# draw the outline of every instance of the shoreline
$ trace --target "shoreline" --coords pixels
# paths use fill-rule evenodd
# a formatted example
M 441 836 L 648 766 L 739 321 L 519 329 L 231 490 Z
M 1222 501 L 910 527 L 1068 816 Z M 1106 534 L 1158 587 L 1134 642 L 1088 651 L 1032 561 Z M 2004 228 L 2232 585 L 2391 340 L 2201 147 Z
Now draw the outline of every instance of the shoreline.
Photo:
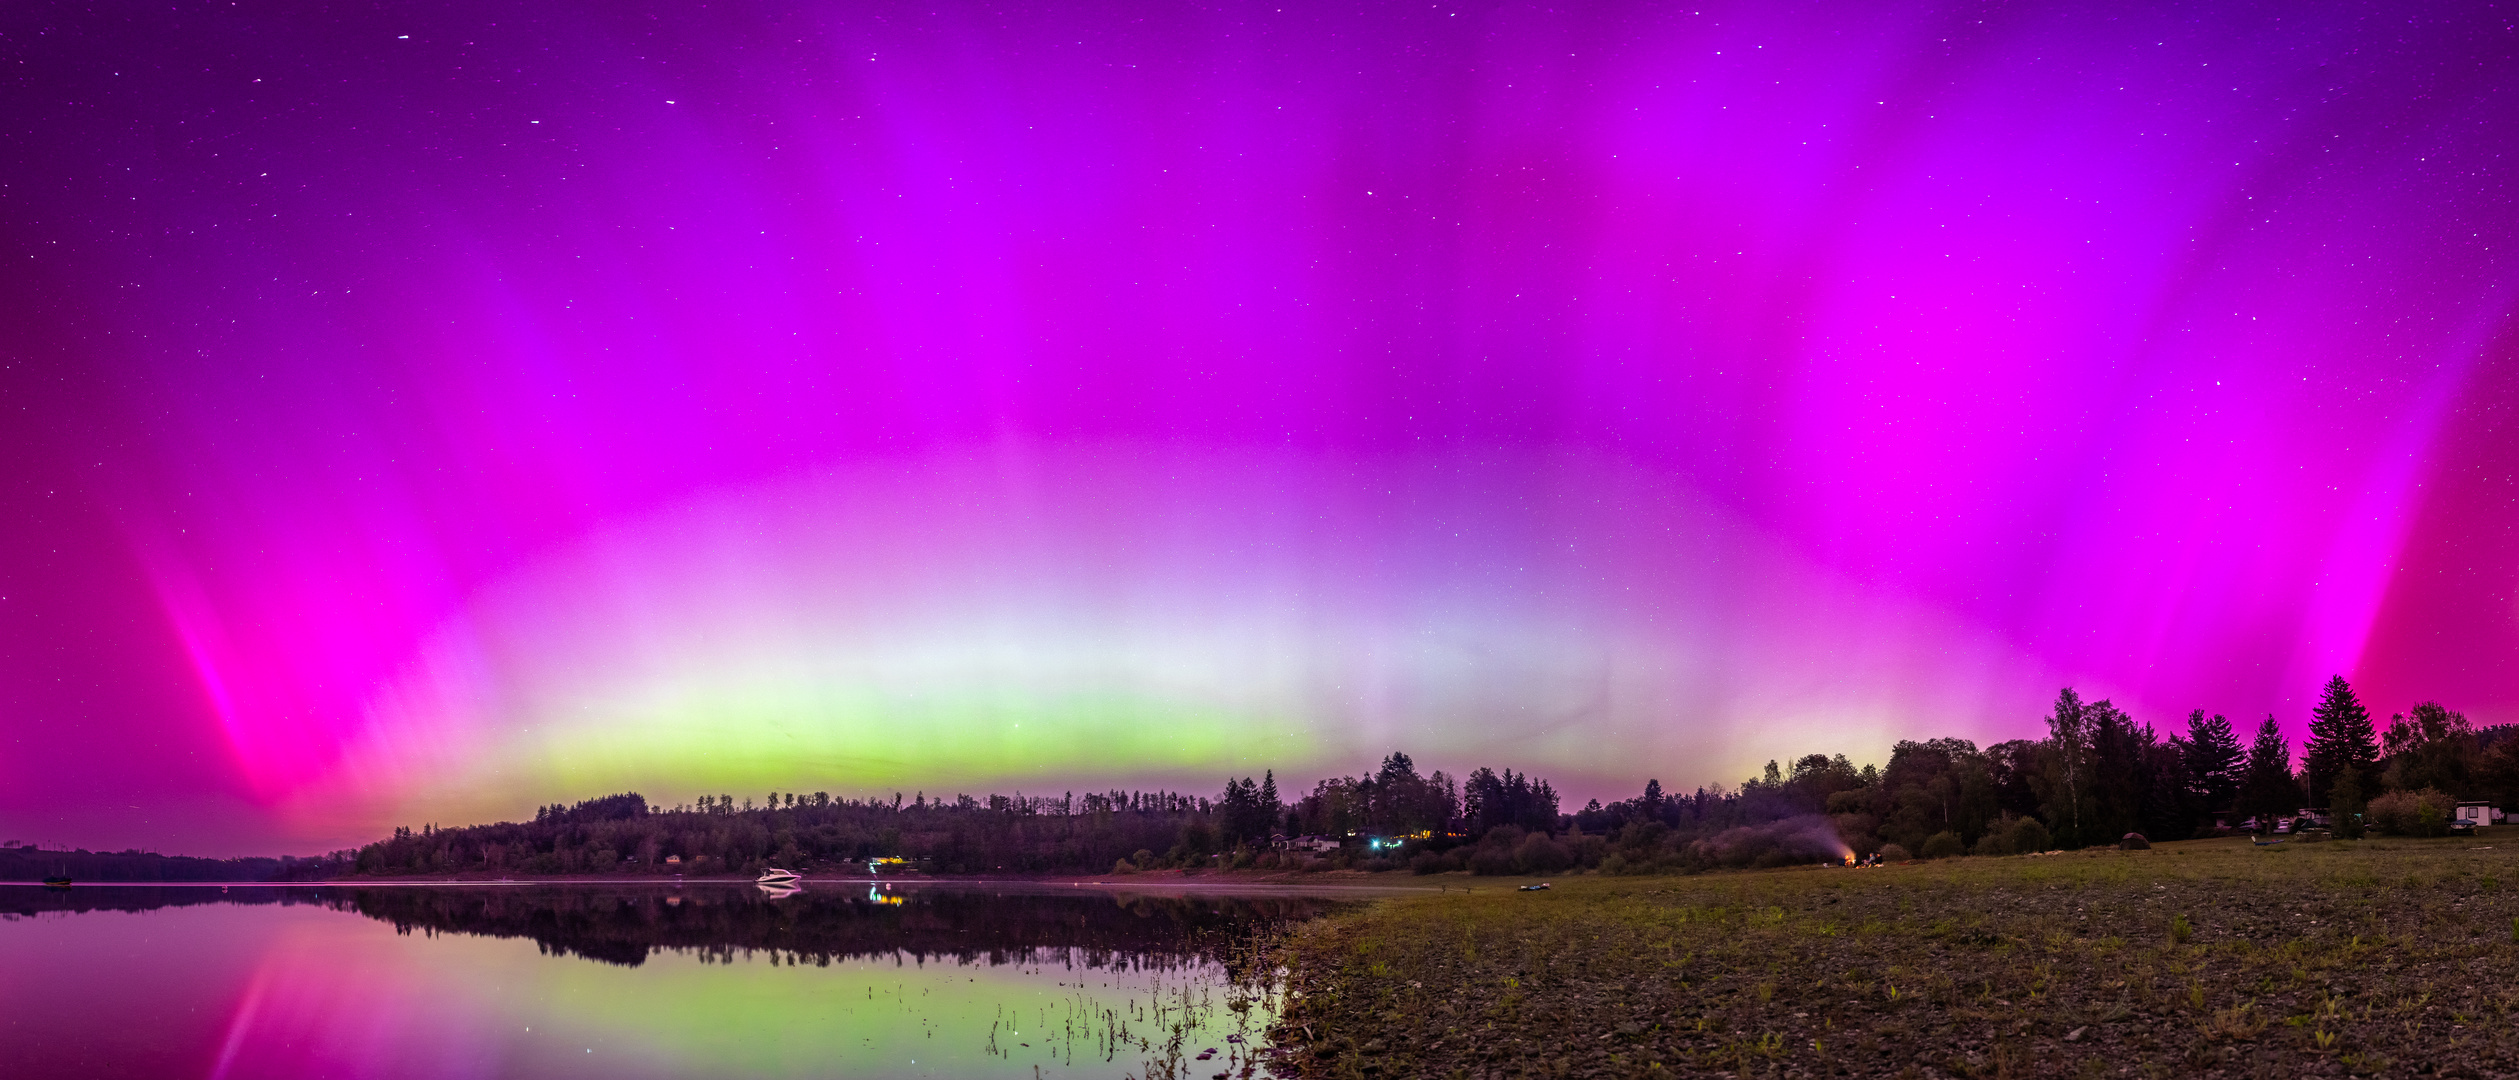
M 1057 876 L 882 877 L 864 876 L 805 877 L 796 884 L 800 889 L 820 885 L 876 885 L 900 887 L 1014 885 L 1110 889 L 1321 891 L 1424 894 L 1476 891 L 1478 887 L 1421 878 L 1404 879 L 1409 883 L 1384 883 L 1363 872 L 1333 872 L 1338 880 L 1321 880 L 1331 874 L 1233 876 L 1206 874 L 1177 877 L 1094 878 Z M 304 881 L 75 881 L 70 888 L 141 887 L 228 888 L 451 887 L 558 885 L 646 886 L 655 887 L 760 885 L 754 878 L 712 875 L 701 877 L 654 877 L 541 876 L 492 878 L 447 877 L 344 878 Z M 39 881 L 0 881 L 0 886 L 50 887 Z M 1516 878 L 1489 878 L 1498 882 L 1523 880 Z

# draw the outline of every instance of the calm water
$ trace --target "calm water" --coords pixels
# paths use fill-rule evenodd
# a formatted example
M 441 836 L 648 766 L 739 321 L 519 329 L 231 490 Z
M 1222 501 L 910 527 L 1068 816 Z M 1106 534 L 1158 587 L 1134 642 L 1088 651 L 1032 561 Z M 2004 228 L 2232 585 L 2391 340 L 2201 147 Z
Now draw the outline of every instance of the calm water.
M 257 1077 L 981 1077 L 1264 1076 L 1262 1034 L 1276 1007 L 1272 975 L 1252 959 L 1256 933 L 1324 913 L 1341 901 L 1316 897 L 933 885 L 884 888 L 817 884 L 783 897 L 750 886 L 156 887 L 0 888 L 0 1058 L 11 1075 Z

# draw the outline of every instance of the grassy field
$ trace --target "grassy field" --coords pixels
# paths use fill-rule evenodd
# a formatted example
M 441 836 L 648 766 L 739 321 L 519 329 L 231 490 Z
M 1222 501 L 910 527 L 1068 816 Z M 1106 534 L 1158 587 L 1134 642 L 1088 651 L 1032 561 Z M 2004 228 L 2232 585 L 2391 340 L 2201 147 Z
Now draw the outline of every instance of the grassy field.
M 2149 851 L 1964 859 L 1863 870 L 1809 868 L 1687 877 L 1559 878 L 1550 892 L 1520 893 L 1505 879 L 1449 879 L 1450 892 L 1389 899 L 1355 915 L 1308 926 L 1286 945 L 1293 992 L 1277 1035 L 1283 1073 L 1308 1077 L 2003 1076 L 2511 1076 L 2519 1065 L 2519 828 L 2494 828 L 2473 839 L 2300 842 L 2253 849 L 2245 839 L 2165 844 Z

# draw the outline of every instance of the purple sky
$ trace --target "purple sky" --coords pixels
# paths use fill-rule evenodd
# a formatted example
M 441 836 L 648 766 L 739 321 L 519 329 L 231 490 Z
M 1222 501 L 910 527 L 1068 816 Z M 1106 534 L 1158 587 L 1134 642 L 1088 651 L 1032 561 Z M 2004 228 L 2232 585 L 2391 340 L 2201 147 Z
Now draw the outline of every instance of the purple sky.
M 1302 784 L 1404 747 L 1429 766 L 1534 769 L 1578 798 L 1741 778 L 1769 758 L 1826 750 L 1879 761 L 1895 738 L 2028 736 L 2063 683 L 2169 727 L 2195 707 L 2300 727 L 2318 683 L 2343 672 L 2382 715 L 2434 697 L 2485 723 L 2519 720 L 2519 438 L 2514 438 L 2519 16 L 2489 7 L 1795 5 L 982 8 L 964 5 L 181 5 L 149 10 L 18 4 L 0 21 L 0 838 L 221 853 L 350 844 L 396 824 L 503 817 L 627 787 L 670 802 L 714 791 L 1194 787 L 1268 767 Z

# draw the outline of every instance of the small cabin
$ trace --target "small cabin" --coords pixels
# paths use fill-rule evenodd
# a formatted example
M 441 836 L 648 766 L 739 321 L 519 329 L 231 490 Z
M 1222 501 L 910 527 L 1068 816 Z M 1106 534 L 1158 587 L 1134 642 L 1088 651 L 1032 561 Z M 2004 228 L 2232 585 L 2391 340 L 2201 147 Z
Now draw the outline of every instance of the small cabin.
M 2505 814 L 2488 802 L 2461 802 L 2457 807 L 2454 815 L 2456 819 L 2469 821 L 2478 826 L 2497 824 L 2505 821 Z
M 665 857 L 664 865 L 678 868 L 682 863 L 681 857 L 677 855 L 674 855 Z
M 1305 835 L 1295 837 L 1285 841 L 1282 846 L 1286 850 L 1320 853 L 1335 852 L 1343 846 L 1343 839 L 1322 835 Z

